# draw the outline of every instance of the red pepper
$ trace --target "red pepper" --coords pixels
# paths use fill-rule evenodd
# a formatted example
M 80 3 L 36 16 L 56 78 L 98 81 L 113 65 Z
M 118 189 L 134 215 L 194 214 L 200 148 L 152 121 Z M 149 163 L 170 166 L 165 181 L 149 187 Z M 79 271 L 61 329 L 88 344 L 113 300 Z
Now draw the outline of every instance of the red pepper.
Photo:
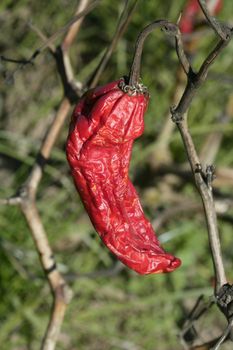
M 140 274 L 146 274 L 172 271 L 180 265 L 180 260 L 167 253 L 162 249 L 150 223 L 144 215 L 137 193 L 128 176 L 129 164 L 131 156 L 133 141 L 143 133 L 144 127 L 144 114 L 147 107 L 149 96 L 145 87 L 137 82 L 139 73 L 135 68 L 140 60 L 143 42 L 145 38 L 154 27 L 163 25 L 157 22 L 152 25 L 148 26 L 139 39 L 135 56 L 131 70 L 129 79 L 121 79 L 87 92 L 76 106 L 72 116 L 70 131 L 67 142 L 67 156 L 76 187 L 80 195 L 87 212 L 95 228 L 103 242 L 116 257 L 126 265 Z
M 181 18 L 179 26 L 182 33 L 187 34 L 191 33 L 194 31 L 197 18 L 201 11 L 199 4 L 197 0 L 189 0 L 186 5 Z M 223 5 L 222 0 L 207 0 L 207 5 L 211 15 L 215 15 L 219 13 L 221 10 Z

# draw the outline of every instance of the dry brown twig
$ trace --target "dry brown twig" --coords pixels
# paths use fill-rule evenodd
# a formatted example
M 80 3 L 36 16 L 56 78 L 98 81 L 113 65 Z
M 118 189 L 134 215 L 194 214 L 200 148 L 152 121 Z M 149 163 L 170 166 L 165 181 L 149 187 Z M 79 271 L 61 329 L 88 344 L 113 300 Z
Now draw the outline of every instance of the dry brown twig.
M 155 169 L 162 164 L 167 164 L 171 162 L 170 146 L 172 135 L 175 129 L 175 124 L 170 122 L 170 112 L 168 112 L 165 117 L 162 127 L 156 139 L 155 146 L 150 153 L 149 161 Z M 209 28 L 202 29 L 198 28 L 198 30 L 195 30 L 191 33 L 182 33 L 182 47 L 184 44 L 184 49 L 188 56 L 192 59 L 197 53 L 199 39 L 206 35 L 212 34 L 213 30 Z M 180 65 L 177 69 L 175 82 L 171 98 L 171 105 L 176 105 L 181 97 L 186 84 L 186 75 L 184 71 Z M 217 0 L 209 1 L 208 6 L 210 13 L 214 13 L 214 8 L 216 5 Z M 214 137 L 216 152 L 219 146 L 218 141 L 217 132 Z M 207 10 L 207 8 L 204 1 L 202 6 Z M 179 23 L 180 19 L 179 17 L 177 24 Z M 213 143 L 211 149 L 213 151 Z M 208 26 L 208 21 L 205 21 L 207 24 Z M 221 137 L 219 134 L 219 140 Z
M 77 33 L 82 22 L 82 18 L 83 18 L 99 4 L 101 0 L 94 0 L 89 6 L 85 6 L 89 1 L 82 0 L 79 5 L 76 13 L 74 17 L 64 26 L 57 31 L 51 36 L 45 40 L 43 44 L 35 50 L 29 59 L 14 59 L 6 57 L 2 55 L 0 57 L 2 61 L 4 61 L 21 64 L 23 65 L 32 64 L 36 57 L 42 53 L 45 49 L 49 47 L 51 49 L 55 40 L 62 34 L 68 31 L 68 34 L 66 36 L 65 42 L 69 41 L 70 46 L 75 37 L 75 35 L 69 33 L 76 31 Z M 43 40 L 43 34 L 37 29 L 35 30 L 35 27 L 31 25 L 32 28 L 36 31 Z M 72 30 L 70 30 L 71 28 L 72 26 Z
M 188 127 L 188 111 L 191 103 L 196 94 L 197 90 L 205 81 L 210 67 L 222 51 L 228 44 L 232 36 L 233 29 L 219 24 L 216 19 L 212 18 L 209 13 L 206 4 L 204 0 L 198 0 L 200 5 L 207 20 L 220 39 L 215 47 L 203 62 L 198 72 L 194 72 L 185 55 L 181 38 L 181 34 L 178 27 L 175 34 L 177 55 L 187 77 L 187 83 L 183 94 L 177 106 L 171 108 L 172 119 L 176 124 L 181 135 L 191 168 L 195 181 L 196 185 L 201 197 L 204 209 L 208 232 L 210 247 L 215 274 L 216 283 L 215 290 L 215 294 L 218 306 L 222 309 L 219 301 L 222 300 L 219 296 L 227 282 L 223 262 L 220 245 L 219 235 L 215 208 L 212 190 L 212 183 L 214 176 L 214 171 L 213 166 L 208 166 L 205 172 L 203 170 Z M 221 339 L 225 339 L 229 331 L 228 326 Z M 218 349 L 220 344 L 212 349 Z M 227 309 L 227 304 L 223 306 Z M 230 321 L 227 314 L 227 319 Z M 223 292 L 228 292 L 228 290 Z
M 216 278 L 216 293 L 226 282 L 226 278 L 221 254 L 218 229 L 211 184 L 213 179 L 213 168 L 208 168 L 206 173 L 203 172 L 192 138 L 189 131 L 187 120 L 187 114 L 192 100 L 196 94 L 197 88 L 201 86 L 205 80 L 209 69 L 225 46 L 230 42 L 231 34 L 231 30 L 227 28 L 224 36 L 222 35 L 220 40 L 212 51 L 204 61 L 197 73 L 192 70 L 191 65 L 187 65 L 187 60 L 184 59 L 185 55 L 183 49 L 181 38 L 181 35 L 178 28 L 176 35 L 177 54 L 187 76 L 187 85 L 179 103 L 176 107 L 171 107 L 172 119 L 176 124 L 181 135 L 196 184 L 201 196 L 205 212 L 208 229 L 210 246 L 212 255 Z M 204 14 L 208 16 L 209 23 L 212 23 L 212 18 L 206 11 Z M 215 32 L 217 26 L 221 27 L 215 20 L 214 25 Z
M 211 27 L 220 38 L 217 44 L 204 61 L 201 66 L 198 72 L 194 71 L 185 53 L 180 31 L 177 25 L 166 21 L 156 21 L 162 23 L 162 30 L 175 37 L 176 47 L 177 54 L 181 65 L 187 78 L 187 82 L 182 96 L 176 107 L 171 107 L 172 120 L 177 126 L 182 138 L 183 142 L 195 181 L 198 190 L 202 200 L 207 225 L 210 248 L 214 269 L 216 283 L 215 288 L 215 301 L 231 325 L 232 313 L 226 312 L 233 302 L 233 287 L 227 283 L 220 245 L 219 233 L 217 223 L 217 219 L 212 189 L 212 182 L 214 178 L 214 167 L 211 165 L 207 166 L 206 171 L 203 171 L 197 152 L 188 127 L 188 113 L 191 103 L 197 92 L 197 89 L 205 82 L 210 67 L 222 51 L 228 44 L 232 37 L 233 29 L 217 22 L 217 20 L 211 17 L 208 11 L 206 4 L 204 0 L 198 0 L 200 5 L 207 20 Z M 214 348 L 217 349 L 227 336 L 229 332 L 230 326 L 228 326 L 223 335 L 217 342 Z
M 71 105 L 78 96 L 81 91 L 73 86 L 68 51 L 80 27 L 81 21 L 84 17 L 99 1 L 93 1 L 90 6 L 88 0 L 81 0 L 78 12 L 82 10 L 69 23 L 50 38 L 27 60 L 22 61 L 12 60 L 10 61 L 24 65 L 30 63 L 48 46 L 56 58 L 58 69 L 62 79 L 65 92 L 65 96 L 61 103 L 54 120 L 42 144 L 39 156 L 34 165 L 27 180 L 20 190 L 17 196 L 1 201 L 4 204 L 19 205 L 29 225 L 36 248 L 40 255 L 42 265 L 50 285 L 54 301 L 49 324 L 42 345 L 42 350 L 54 350 L 67 305 L 71 298 L 71 293 L 63 278 L 57 269 L 56 264 L 36 204 L 36 194 L 43 172 L 44 165 L 49 157 L 53 146 L 57 139 L 62 126 L 69 112 Z M 217 21 L 212 19 L 205 7 L 205 1 L 199 0 L 205 15 L 211 26 L 221 38 L 217 45 L 204 62 L 198 73 L 194 72 L 184 52 L 180 33 L 178 27 L 172 24 L 175 33 L 169 33 L 174 35 L 176 39 L 178 57 L 187 76 L 187 84 L 183 95 L 177 106 L 171 110 L 173 120 L 176 124 L 181 134 L 196 183 L 202 199 L 205 211 L 209 235 L 210 244 L 216 277 L 216 296 L 226 282 L 225 273 L 221 255 L 216 216 L 211 185 L 213 177 L 213 171 L 210 167 L 207 174 L 203 172 L 187 125 L 187 113 L 191 102 L 196 93 L 197 88 L 205 81 L 210 66 L 215 60 L 224 47 L 229 43 L 232 32 L 229 28 L 220 26 Z M 127 16 L 123 15 L 124 20 L 120 20 L 115 34 L 102 62 L 106 65 L 117 42 L 127 26 L 132 12 L 137 4 L 136 0 Z M 59 49 L 55 51 L 52 44 L 57 37 L 68 28 L 68 32 Z M 92 79 L 92 86 L 96 84 L 98 80 L 95 75 Z M 103 69 L 103 63 L 101 63 L 95 74 Z M 2 55 L 2 59 L 7 60 Z
M 200 157 L 202 164 L 212 164 L 214 161 L 222 142 L 224 134 L 222 130 L 216 130 L 208 135 L 200 151 Z M 219 123 L 223 125 L 229 123 L 233 116 L 233 93 L 231 93 L 228 98 L 228 100 L 225 108 L 222 114 L 217 118 Z
M 53 305 L 49 322 L 41 347 L 44 350 L 51 350 L 55 349 L 56 344 L 67 306 L 72 297 L 72 293 L 56 266 L 56 262 L 43 225 L 36 204 L 36 197 L 37 191 L 43 172 L 45 164 L 50 155 L 53 146 L 58 136 L 62 126 L 70 110 L 71 103 L 66 96 L 61 103 L 59 108 L 42 144 L 38 157 L 25 183 L 21 188 L 17 196 L 9 199 L 6 203 L 19 205 L 25 217 L 33 238 L 35 245 L 40 257 L 41 263 L 49 283 L 53 297 Z M 64 40 L 66 41 L 67 36 L 73 33 L 73 39 L 77 34 L 81 23 L 77 26 L 69 26 L 69 30 Z M 48 46 L 53 54 L 55 54 L 55 49 L 52 45 L 52 40 L 46 40 L 44 47 Z M 78 13 L 82 9 L 84 0 L 79 4 Z M 78 14 L 75 18 L 79 18 L 79 22 L 84 18 Z M 87 11 L 82 11 L 84 17 Z M 36 57 L 35 53 L 32 57 Z
M 178 217 L 187 217 L 192 216 L 197 213 L 198 214 L 203 214 L 203 208 L 201 202 L 191 200 L 182 196 L 181 198 L 174 200 L 173 198 L 173 205 L 163 210 L 152 222 L 153 227 L 156 231 L 160 230 L 165 224 L 171 220 L 175 219 Z M 226 212 L 231 208 L 233 208 L 233 201 L 220 199 L 215 201 L 216 207 L 216 212 L 219 218 L 223 220 L 230 220 L 231 216 L 230 217 L 226 216 Z
M 116 29 L 114 36 L 111 42 L 105 52 L 99 64 L 96 69 L 91 76 L 88 81 L 87 84 L 89 88 L 93 88 L 95 87 L 111 56 L 119 40 L 123 35 L 129 23 L 133 13 L 134 12 L 138 2 L 138 0 L 135 0 L 129 10 L 128 9 L 128 5 L 129 1 L 127 0 L 126 0 L 125 5 L 124 7 L 117 26 Z
M 42 143 L 40 151 L 27 179 L 24 184 L 19 190 L 16 196 L 6 199 L 1 199 L 0 204 L 17 205 L 20 207 L 25 217 L 34 241 L 36 249 L 39 254 L 42 266 L 49 283 L 53 297 L 53 305 L 48 326 L 41 347 L 42 350 L 54 350 L 56 345 L 67 306 L 72 297 L 72 293 L 66 282 L 58 270 L 56 264 L 41 218 L 36 205 L 36 196 L 38 187 L 43 175 L 43 171 L 47 161 L 50 156 L 52 149 L 59 135 L 61 129 L 69 113 L 72 104 L 77 101 L 82 92 L 82 84 L 74 85 L 73 76 L 69 58 L 69 49 L 77 35 L 83 20 L 90 11 L 100 3 L 100 0 L 95 0 L 91 2 L 88 0 L 80 0 L 76 14 L 68 23 L 49 38 L 48 38 L 37 28 L 31 25 L 31 27 L 45 43 L 32 54 L 31 58 L 27 60 L 21 60 L 9 59 L 1 56 L 1 59 L 7 61 L 18 64 L 18 66 L 13 74 L 26 65 L 32 63 L 35 59 L 45 48 L 49 48 L 57 63 L 57 68 L 62 80 L 64 89 L 64 97 Z M 117 25 L 115 33 L 104 60 L 104 64 L 101 65 L 101 69 L 106 66 L 117 43 L 127 27 L 138 0 L 135 0 L 131 8 L 128 11 L 128 1 L 126 1 L 123 9 L 123 13 Z M 61 33 L 68 31 L 60 46 L 56 48 L 53 43 Z M 100 76 L 98 68 L 93 76 L 92 86 L 97 84 Z

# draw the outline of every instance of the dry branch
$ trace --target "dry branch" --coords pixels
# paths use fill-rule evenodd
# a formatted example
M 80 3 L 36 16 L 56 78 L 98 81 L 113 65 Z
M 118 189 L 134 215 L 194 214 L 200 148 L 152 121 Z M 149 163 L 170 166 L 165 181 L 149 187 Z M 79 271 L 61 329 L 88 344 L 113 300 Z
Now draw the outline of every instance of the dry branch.
M 218 228 L 211 183 L 213 179 L 213 168 L 209 167 L 205 174 L 202 169 L 188 126 L 187 117 L 187 113 L 193 98 L 196 94 L 197 88 L 201 86 L 205 80 L 210 67 L 223 49 L 230 42 L 229 29 L 227 29 L 226 37 L 220 39 L 220 40 L 212 51 L 203 62 L 198 72 L 195 74 L 191 68 L 187 73 L 187 67 L 184 67 L 184 52 L 180 33 L 178 29 L 176 35 L 177 54 L 187 76 L 187 85 L 179 103 L 176 107 L 171 109 L 172 117 L 180 132 L 197 187 L 201 196 L 204 208 L 209 235 L 209 239 L 216 279 L 216 292 L 226 283 L 226 279 L 221 252 Z M 205 11 L 205 15 L 212 26 L 213 21 L 206 8 Z M 215 28 L 218 27 L 215 20 Z
M 49 322 L 41 347 L 42 350 L 53 350 L 55 348 L 67 306 L 71 299 L 72 293 L 57 268 L 54 256 L 51 248 L 36 205 L 36 195 L 39 184 L 43 174 L 44 167 L 50 155 L 53 146 L 58 137 L 60 131 L 69 112 L 71 104 L 70 100 L 66 97 L 64 97 L 52 123 L 42 143 L 40 151 L 33 167 L 25 183 L 21 188 L 16 196 L 5 201 L 6 204 L 19 204 L 29 227 L 45 273 L 49 283 L 53 297 L 53 305 Z M 77 34 L 80 27 L 77 24 L 78 19 L 82 18 L 88 11 L 83 10 L 80 18 L 80 13 L 75 16 L 72 23 L 76 23 L 75 27 L 71 27 L 71 20 L 66 28 L 69 28 L 69 33 L 72 33 L 74 39 Z M 48 39 L 39 52 L 41 52 L 45 47 L 49 47 L 51 51 L 54 51 L 51 45 L 57 34 Z M 83 0 L 79 6 L 83 8 Z M 38 55 L 32 54 L 33 59 Z M 67 78 L 66 83 L 70 84 Z M 64 87 L 65 92 L 68 89 Z M 24 62 L 19 64 L 26 64 Z M 79 7 L 78 11 L 81 12 Z
M 128 26 L 128 25 L 136 7 L 138 2 L 138 0 L 134 0 L 134 2 L 132 6 L 128 10 L 128 1 L 125 1 L 125 4 L 123 10 L 116 27 L 116 30 L 112 39 L 101 60 L 99 64 L 96 69 L 91 76 L 88 81 L 87 84 L 89 88 L 94 88 L 99 80 L 117 44 L 120 39 L 123 35 Z
M 78 33 L 82 21 L 85 15 L 91 11 L 100 1 L 96 0 L 91 3 L 87 0 L 81 0 L 77 13 L 71 21 L 47 40 L 39 30 L 36 30 L 45 43 L 36 50 L 28 60 L 7 59 L 1 55 L 1 59 L 20 64 L 19 68 L 30 63 L 47 47 L 53 52 L 63 84 L 65 96 L 62 101 L 54 119 L 43 141 L 39 154 L 31 171 L 25 183 L 14 197 L 1 201 L 2 204 L 19 205 L 24 215 L 31 232 L 35 245 L 40 257 L 41 263 L 49 283 L 53 296 L 53 306 L 48 327 L 42 345 L 42 350 L 51 350 L 55 349 L 56 344 L 66 309 L 72 294 L 65 281 L 59 272 L 36 205 L 36 198 L 37 190 L 43 174 L 43 170 L 49 157 L 73 102 L 77 100 L 83 90 L 74 85 L 71 65 L 69 59 L 69 49 Z M 197 88 L 201 86 L 206 79 L 209 68 L 230 40 L 232 30 L 219 24 L 210 17 L 204 1 L 198 0 L 211 26 L 220 37 L 219 42 L 203 63 L 198 73 L 194 72 L 185 54 L 181 37 L 178 27 L 173 24 L 169 24 L 174 30 L 173 34 L 176 39 L 177 53 L 183 68 L 187 76 L 187 85 L 178 105 L 171 110 L 173 120 L 176 124 L 181 134 L 191 167 L 194 177 L 204 205 L 212 255 L 216 277 L 216 294 L 226 282 L 225 273 L 221 255 L 216 215 L 211 184 L 213 175 L 211 167 L 208 174 L 203 171 L 191 136 L 188 128 L 187 113 L 192 100 L 196 94 Z M 118 23 L 113 39 L 100 64 L 90 78 L 88 87 L 96 85 L 103 69 L 106 65 L 119 39 L 127 27 L 138 0 L 135 0 L 132 6 L 128 11 L 126 0 L 121 18 Z M 57 37 L 67 29 L 68 32 L 61 45 L 55 50 L 53 44 Z M 231 325 L 231 322 L 219 342 L 227 335 Z
M 197 73 L 193 71 L 184 58 L 185 57 L 181 35 L 178 28 L 175 36 L 176 40 L 177 55 L 184 70 L 187 76 L 187 84 L 183 94 L 177 106 L 171 109 L 172 119 L 176 124 L 181 135 L 197 188 L 201 197 L 204 209 L 208 231 L 210 247 L 215 274 L 216 283 L 215 290 L 216 302 L 219 307 L 225 314 L 229 322 L 229 324 L 222 336 L 217 342 L 212 349 L 219 349 L 219 347 L 231 330 L 232 320 L 229 315 L 224 312 L 227 309 L 231 301 L 231 297 L 228 293 L 230 289 L 230 285 L 226 284 L 226 278 L 220 245 L 219 233 L 218 229 L 216 213 L 212 190 L 212 182 L 214 178 L 213 166 L 208 166 L 205 172 L 203 170 L 197 152 L 188 127 L 188 111 L 191 103 L 197 92 L 197 90 L 206 80 L 209 69 L 224 48 L 229 44 L 233 30 L 218 23 L 216 19 L 211 17 L 208 11 L 205 0 L 198 0 L 205 16 L 210 25 L 220 38 L 217 44 L 204 61 Z M 229 301 L 224 307 L 224 311 L 221 307 L 221 301 L 225 299 Z M 225 286 L 229 287 L 222 293 Z
M 1 56 L 2 60 L 9 61 L 18 64 L 16 71 L 28 64 L 32 63 L 35 59 L 44 49 L 48 47 L 56 60 L 58 70 L 63 84 L 64 92 L 64 97 L 60 104 L 59 108 L 51 125 L 47 131 L 36 160 L 25 183 L 19 190 L 16 196 L 8 199 L 1 199 L 0 204 L 19 205 L 30 229 L 30 231 L 40 258 L 41 264 L 49 283 L 53 297 L 53 303 L 49 323 L 47 327 L 41 347 L 42 350 L 54 350 L 56 345 L 67 306 L 71 299 L 72 293 L 56 266 L 56 262 L 45 231 L 36 203 L 36 196 L 38 187 L 43 175 L 44 168 L 66 119 L 73 103 L 77 101 L 82 92 L 82 84 L 79 84 L 79 88 L 74 84 L 72 70 L 69 58 L 69 49 L 77 35 L 84 17 L 95 7 L 99 4 L 100 0 L 91 1 L 87 0 L 80 0 L 76 14 L 68 23 L 49 38 L 45 37 L 41 30 L 33 26 L 30 27 L 37 33 L 44 42 L 31 56 L 28 60 L 21 60 L 9 59 Z M 127 11 L 125 6 L 122 16 L 112 40 L 104 60 L 104 65 L 101 69 L 107 64 L 117 43 L 127 27 L 138 0 L 135 0 L 133 6 Z M 68 31 L 60 46 L 56 48 L 53 44 L 59 35 Z M 100 76 L 98 68 L 92 76 L 96 84 Z

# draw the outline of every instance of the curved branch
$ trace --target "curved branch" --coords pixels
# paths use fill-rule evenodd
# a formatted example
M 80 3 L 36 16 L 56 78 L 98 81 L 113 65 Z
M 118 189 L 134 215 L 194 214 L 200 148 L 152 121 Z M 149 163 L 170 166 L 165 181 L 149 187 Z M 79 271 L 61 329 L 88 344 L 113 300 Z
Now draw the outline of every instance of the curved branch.
M 128 9 L 128 3 L 126 2 L 118 22 L 114 35 L 101 60 L 99 64 L 89 78 L 87 82 L 87 87 L 92 88 L 96 87 L 97 83 L 101 76 L 116 46 L 127 28 L 139 0 L 135 0 L 133 4 L 129 10 Z
M 215 47 L 202 64 L 199 70 L 196 74 L 188 74 L 187 84 L 183 94 L 178 104 L 175 108 L 171 108 L 172 119 L 176 124 L 181 135 L 190 164 L 197 188 L 201 196 L 205 213 L 208 231 L 209 241 L 216 278 L 216 283 L 215 294 L 226 282 L 226 277 L 222 258 L 219 235 L 217 220 L 212 190 L 210 182 L 213 180 L 213 167 L 206 169 L 208 170 L 212 169 L 210 173 L 204 172 L 202 169 L 198 155 L 188 127 L 187 118 L 187 113 L 191 103 L 199 87 L 203 84 L 206 79 L 210 67 L 222 51 L 228 44 L 231 38 L 231 34 L 226 38 L 221 38 Z M 202 4 L 205 10 L 205 1 L 199 0 L 200 5 Z M 177 53 L 180 60 L 180 56 L 178 51 Z M 182 47 L 182 42 L 180 42 L 180 46 Z M 218 28 L 220 28 L 220 24 L 218 24 Z M 233 32 L 231 28 L 230 33 Z
M 223 25 L 216 20 L 215 17 L 212 17 L 209 11 L 205 0 L 198 0 L 200 6 L 209 24 L 218 36 L 223 40 L 228 40 L 231 34 L 231 30 L 227 26 Z
M 174 36 L 177 31 L 177 26 L 174 24 L 166 20 L 157 20 L 145 27 L 139 35 L 136 43 L 134 55 L 129 74 L 128 84 L 131 86 L 137 85 L 139 81 L 140 77 L 141 58 L 142 54 L 143 47 L 145 40 L 149 34 L 153 31 L 158 28 L 160 28 L 167 33 Z

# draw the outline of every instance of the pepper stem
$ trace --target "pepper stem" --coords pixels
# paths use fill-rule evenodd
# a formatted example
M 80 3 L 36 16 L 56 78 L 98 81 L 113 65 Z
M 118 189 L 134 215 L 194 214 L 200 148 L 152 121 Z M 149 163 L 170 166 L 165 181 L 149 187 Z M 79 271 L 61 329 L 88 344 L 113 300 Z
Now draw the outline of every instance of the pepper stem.
M 176 25 L 165 20 L 158 20 L 153 22 L 144 28 L 139 35 L 136 43 L 134 55 L 129 74 L 128 83 L 130 86 L 134 86 L 138 84 L 139 82 L 140 77 L 141 59 L 144 42 L 147 37 L 151 32 L 157 28 L 160 28 L 169 33 L 174 33 L 177 29 Z

